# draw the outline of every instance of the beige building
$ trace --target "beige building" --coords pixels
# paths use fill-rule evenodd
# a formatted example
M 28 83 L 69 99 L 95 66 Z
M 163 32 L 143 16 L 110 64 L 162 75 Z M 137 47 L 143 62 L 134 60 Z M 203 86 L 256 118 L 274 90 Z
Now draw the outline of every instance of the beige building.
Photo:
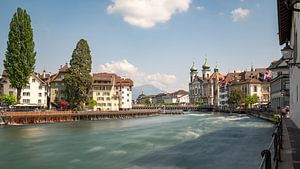
M 54 103 L 60 100 L 65 100 L 65 86 L 64 81 L 65 73 L 67 72 L 68 66 L 66 63 L 64 66 L 61 66 L 57 74 L 56 74 L 51 77 L 50 84 L 50 102 L 53 103 Z
M 133 108 L 132 107 L 132 91 L 133 81 L 129 79 L 121 78 L 122 77 L 115 75 L 117 74 L 105 73 L 96 73 L 94 74 L 93 75 L 93 81 L 92 88 L 90 92 L 90 98 L 97 101 L 97 105 L 94 108 L 95 111 L 117 111 L 121 109 L 124 110 Z
M 257 96 L 259 99 L 258 103 L 254 105 L 260 106 L 261 105 L 268 105 L 270 102 L 270 83 L 269 81 L 265 79 L 267 69 L 263 68 L 259 68 L 261 69 L 254 69 L 256 70 L 251 69 L 250 71 L 246 71 L 239 73 L 240 77 L 233 80 L 231 84 L 228 86 L 229 94 L 234 90 L 239 90 L 243 92 L 244 96 Z

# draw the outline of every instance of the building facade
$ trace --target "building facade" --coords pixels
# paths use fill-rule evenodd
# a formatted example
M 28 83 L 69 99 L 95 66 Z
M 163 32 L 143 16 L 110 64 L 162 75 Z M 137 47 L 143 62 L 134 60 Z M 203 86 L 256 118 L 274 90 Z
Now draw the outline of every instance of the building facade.
M 290 107 L 290 117 L 299 128 L 300 126 L 300 70 L 300 56 L 299 52 L 300 46 L 300 36 L 298 35 L 300 31 L 300 13 L 292 10 L 288 5 L 290 5 L 291 1 L 281 0 L 277 0 L 278 10 L 279 40 L 280 45 L 286 44 L 291 46 L 292 51 L 290 53 L 291 55 L 284 59 L 287 59 L 289 66 L 289 80 L 290 88 L 289 86 L 290 93 L 290 97 L 289 101 Z M 297 3 L 294 7 L 299 9 L 299 4 Z
M 15 105 L 18 107 L 22 107 L 41 108 L 46 108 L 47 106 L 47 94 L 48 96 L 47 90 L 47 86 L 45 82 L 38 77 L 37 73 L 33 73 L 30 77 L 27 86 L 21 90 L 21 95 L 20 104 Z M 3 73 L 0 83 L 0 95 L 4 95 L 4 94 L 8 95 L 12 95 L 16 97 L 17 97 L 17 90 L 11 86 L 9 79 L 6 74 L 4 70 Z
M 278 107 L 284 107 L 289 106 L 289 69 L 288 65 L 283 58 L 280 58 L 279 60 L 272 62 L 268 69 L 271 73 L 271 80 L 270 84 L 271 90 L 270 94 L 271 100 L 271 108 L 274 112 L 278 111 Z
M 121 77 L 111 73 L 96 73 L 94 74 L 93 75 L 93 81 L 92 88 L 90 92 L 90 98 L 97 101 L 97 105 L 94 108 L 95 111 L 110 111 L 127 110 L 132 108 L 132 93 L 133 81 L 129 79 L 121 78 Z
M 50 84 L 50 102 L 53 104 L 61 100 L 65 100 L 65 85 L 64 81 L 65 75 L 68 69 L 68 64 L 64 64 L 66 65 L 60 67 L 57 74 L 53 75 L 53 77 L 51 77 Z

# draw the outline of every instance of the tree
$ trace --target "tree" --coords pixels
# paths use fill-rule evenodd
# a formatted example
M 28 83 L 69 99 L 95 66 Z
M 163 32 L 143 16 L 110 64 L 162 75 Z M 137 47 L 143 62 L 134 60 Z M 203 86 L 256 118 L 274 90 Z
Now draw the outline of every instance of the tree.
M 151 104 L 151 102 L 148 98 L 145 102 L 145 105 L 150 106 Z
M 28 83 L 30 77 L 34 71 L 35 63 L 35 59 L 36 53 L 34 50 L 33 31 L 31 27 L 31 21 L 30 17 L 24 9 L 18 8 L 12 19 L 10 23 L 10 30 L 8 35 L 7 50 L 5 56 L 4 63 L 4 67 L 8 77 L 12 86 L 17 89 L 17 102 L 20 102 L 21 95 L 21 91 Z
M 75 109 L 73 108 L 81 109 L 83 108 L 85 104 L 88 100 L 88 93 L 90 88 L 92 84 L 92 76 L 90 75 L 91 71 L 91 65 L 92 63 L 90 51 L 88 44 L 86 40 L 81 39 L 77 44 L 77 45 L 73 52 L 72 57 L 70 61 L 70 67 L 66 73 L 65 78 L 65 84 L 66 88 L 65 92 L 67 101 L 70 103 L 70 108 Z
M 234 89 L 236 90 L 231 91 L 230 96 L 227 102 L 233 109 L 235 109 L 242 103 L 244 96 L 242 93 L 242 91 L 238 90 Z
M 97 105 L 97 101 L 92 99 L 93 100 L 89 100 L 88 103 L 88 107 L 91 109 L 95 108 L 93 107 Z
M 247 107 L 249 104 L 251 109 L 252 107 L 252 105 L 258 102 L 258 98 L 259 100 L 258 96 L 254 95 L 252 96 L 249 95 L 245 97 L 244 102 Z
M 12 105 L 16 104 L 17 102 L 16 97 L 12 95 L 4 95 L 0 97 L 0 99 L 4 104 L 9 106 Z

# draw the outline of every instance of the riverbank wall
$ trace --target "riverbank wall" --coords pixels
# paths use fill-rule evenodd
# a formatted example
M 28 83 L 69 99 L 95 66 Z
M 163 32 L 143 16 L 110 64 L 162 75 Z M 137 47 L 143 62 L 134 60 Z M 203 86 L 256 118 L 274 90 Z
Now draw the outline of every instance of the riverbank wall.
M 184 113 L 181 111 L 163 111 L 158 109 L 156 110 L 138 110 L 116 111 L 107 112 L 95 111 L 59 111 L 37 112 L 6 112 L 1 114 L 0 117 L 4 125 L 32 124 L 48 123 L 67 122 L 72 121 L 91 120 L 117 119 L 123 119 L 139 117 L 155 116 L 162 115 L 177 115 Z

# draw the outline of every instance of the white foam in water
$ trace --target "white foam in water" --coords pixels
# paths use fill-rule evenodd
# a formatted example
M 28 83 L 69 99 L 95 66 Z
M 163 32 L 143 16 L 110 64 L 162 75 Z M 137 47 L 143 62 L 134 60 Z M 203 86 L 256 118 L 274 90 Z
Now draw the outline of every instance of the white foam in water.
M 95 146 L 97 147 L 93 147 L 87 150 L 86 152 L 89 153 L 95 152 L 105 149 L 105 147 L 99 146 Z
M 200 132 L 192 131 L 193 130 L 189 130 L 184 132 L 179 133 L 176 137 L 181 140 L 186 140 L 184 141 L 188 140 L 192 140 L 197 138 L 201 136 Z
M 181 168 L 173 166 L 156 166 L 152 167 L 138 166 L 134 165 L 136 166 L 134 166 L 127 168 L 124 169 L 183 169 L 185 168 Z
M 201 117 L 206 116 L 210 116 L 212 114 L 188 114 L 186 115 L 192 116 L 196 116 Z
M 123 155 L 127 154 L 127 152 L 123 150 L 114 150 L 116 151 L 112 151 L 111 154 L 118 155 Z

